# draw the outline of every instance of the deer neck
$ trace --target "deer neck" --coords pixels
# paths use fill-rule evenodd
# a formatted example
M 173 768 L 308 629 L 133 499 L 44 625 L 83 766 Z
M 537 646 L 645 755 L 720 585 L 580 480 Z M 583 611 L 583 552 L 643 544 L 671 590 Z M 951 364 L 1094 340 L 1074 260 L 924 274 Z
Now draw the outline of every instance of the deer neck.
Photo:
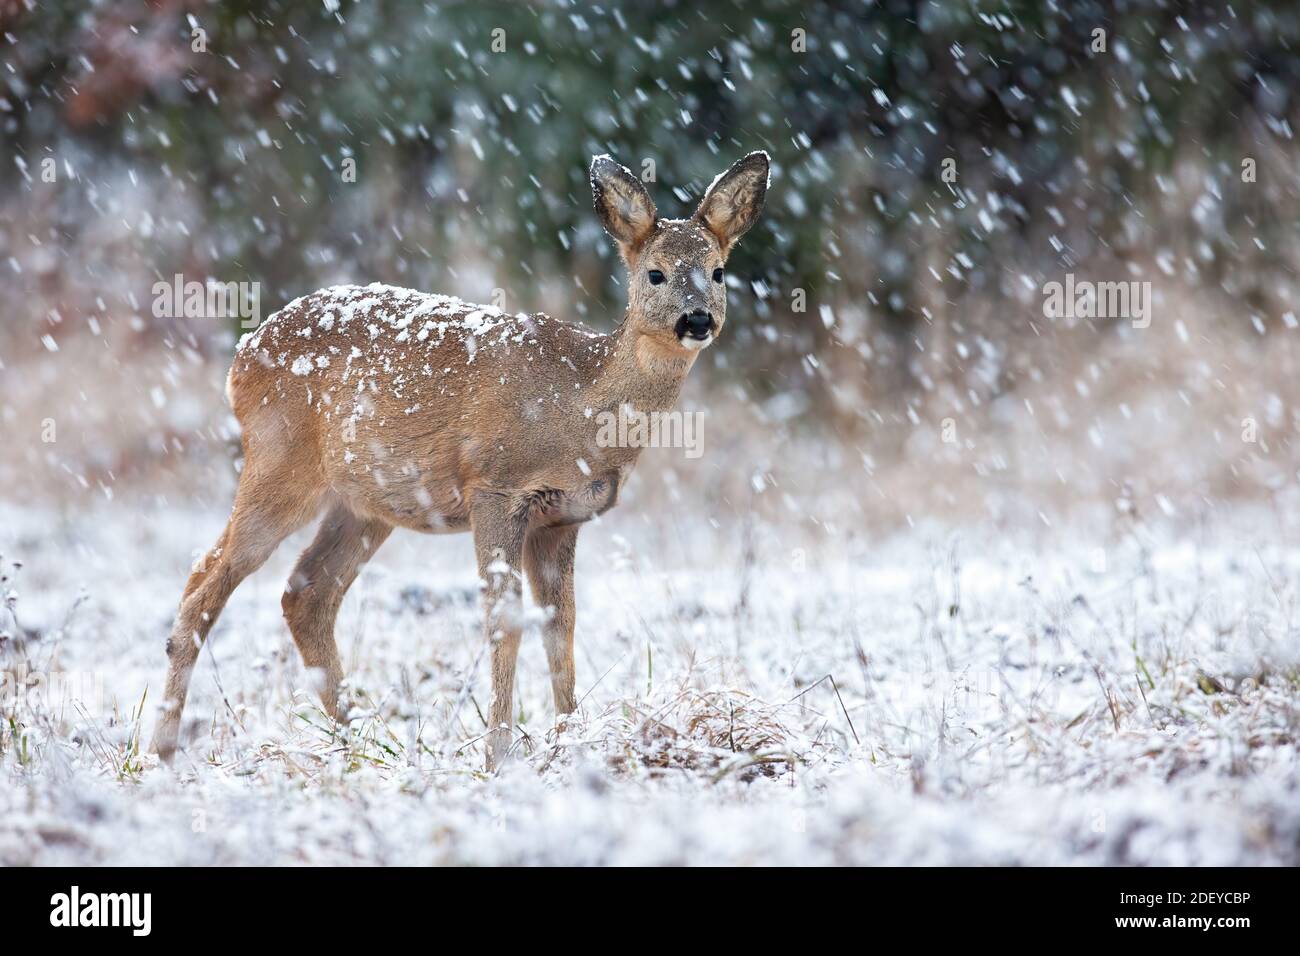
M 683 384 L 698 353 L 665 345 L 655 337 L 638 332 L 630 314 L 611 335 L 613 342 L 610 356 L 596 382 L 596 388 L 600 404 L 605 407 L 615 407 L 628 404 L 643 412 L 668 411 L 675 405 Z

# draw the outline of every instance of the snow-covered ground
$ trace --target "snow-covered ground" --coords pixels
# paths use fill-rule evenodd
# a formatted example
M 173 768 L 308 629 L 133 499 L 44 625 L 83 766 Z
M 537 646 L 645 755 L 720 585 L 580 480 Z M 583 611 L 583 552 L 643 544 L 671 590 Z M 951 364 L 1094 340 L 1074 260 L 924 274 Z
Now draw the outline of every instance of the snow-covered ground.
M 188 748 L 171 770 L 144 753 L 164 671 L 163 645 L 191 554 L 214 541 L 225 514 L 123 496 L 88 509 L 0 505 L 0 549 L 17 625 L 0 610 L 0 659 L 6 678 L 0 736 L 0 865 L 281 863 L 864 864 L 1300 864 L 1297 599 L 1300 547 L 1268 512 L 1226 508 L 1212 522 L 1139 526 L 1093 538 L 1089 526 L 1012 531 L 988 526 L 920 527 L 877 540 L 797 540 L 790 529 L 757 521 L 746 531 L 677 511 L 666 524 L 622 508 L 583 532 L 577 578 L 580 713 L 557 735 L 540 640 L 526 639 L 519 666 L 517 755 L 497 777 L 482 774 L 487 677 L 468 539 L 396 534 L 351 590 L 337 633 L 354 700 L 352 726 L 340 734 L 321 716 L 279 610 L 279 594 L 301 534 L 235 594 L 203 654 L 187 710 Z

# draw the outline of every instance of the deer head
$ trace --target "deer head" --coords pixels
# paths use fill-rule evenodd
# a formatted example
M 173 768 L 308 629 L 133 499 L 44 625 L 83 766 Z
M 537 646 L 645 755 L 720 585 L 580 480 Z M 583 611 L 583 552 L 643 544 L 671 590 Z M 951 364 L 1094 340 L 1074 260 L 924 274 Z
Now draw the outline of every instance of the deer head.
M 688 356 L 707 347 L 719 334 L 726 320 L 725 263 L 734 244 L 757 220 L 762 208 L 769 180 L 769 156 L 764 152 L 753 152 L 741 159 L 713 182 L 694 214 L 688 219 L 660 219 L 655 206 L 643 185 L 631 172 L 607 156 L 595 156 L 590 170 L 596 210 L 607 233 L 616 241 L 628 272 L 628 307 L 623 332 L 660 353 Z

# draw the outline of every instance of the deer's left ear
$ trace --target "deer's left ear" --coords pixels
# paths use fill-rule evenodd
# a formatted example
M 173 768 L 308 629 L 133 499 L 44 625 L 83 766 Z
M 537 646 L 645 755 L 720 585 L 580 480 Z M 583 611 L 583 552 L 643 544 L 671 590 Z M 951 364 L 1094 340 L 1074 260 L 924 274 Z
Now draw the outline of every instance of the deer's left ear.
M 695 213 L 695 218 L 717 237 L 725 255 L 731 247 L 757 220 L 762 209 L 770 177 L 770 161 L 767 152 L 760 151 L 749 154 L 734 164 L 724 173 L 715 179 Z
M 590 173 L 595 208 L 607 233 L 616 240 L 625 259 L 637 250 L 655 228 L 657 212 L 653 202 L 641 182 L 628 170 L 606 155 L 593 157 Z

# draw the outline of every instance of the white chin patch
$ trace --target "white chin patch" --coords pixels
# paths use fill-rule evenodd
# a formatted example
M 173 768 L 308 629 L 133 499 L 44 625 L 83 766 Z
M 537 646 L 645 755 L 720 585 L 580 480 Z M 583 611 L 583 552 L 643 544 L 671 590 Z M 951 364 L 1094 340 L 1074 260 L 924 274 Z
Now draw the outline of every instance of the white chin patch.
M 712 343 L 715 336 L 711 333 L 703 339 L 696 339 L 689 337 L 683 337 L 679 339 L 682 346 L 688 350 L 693 351 L 700 351 L 707 347 Z

